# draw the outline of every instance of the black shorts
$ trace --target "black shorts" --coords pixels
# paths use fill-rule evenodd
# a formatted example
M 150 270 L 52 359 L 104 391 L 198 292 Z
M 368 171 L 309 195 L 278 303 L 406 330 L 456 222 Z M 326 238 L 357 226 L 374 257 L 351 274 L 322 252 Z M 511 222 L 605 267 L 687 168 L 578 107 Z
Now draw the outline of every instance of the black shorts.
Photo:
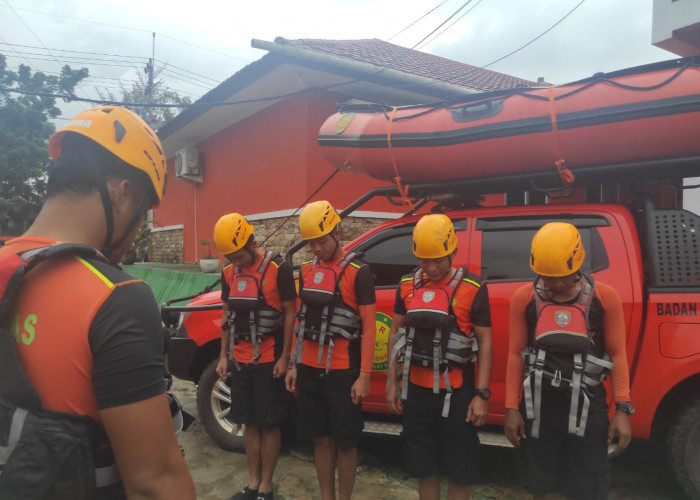
M 532 423 L 530 419 L 525 420 L 526 439 L 520 450 L 522 479 L 526 489 L 533 495 L 543 495 L 560 492 L 572 499 L 590 500 L 607 499 L 610 479 L 610 467 L 607 451 L 608 418 L 606 409 L 601 409 L 589 411 L 584 437 L 578 437 L 568 433 L 569 397 L 549 401 L 543 393 L 539 438 L 530 438 Z M 525 416 L 523 406 L 520 411 Z
M 270 428 L 279 426 L 287 419 L 288 396 L 284 386 L 284 378 L 273 379 L 274 362 L 268 363 L 240 365 L 240 370 L 232 369 L 231 376 L 231 395 L 232 403 L 229 416 L 235 422 L 239 424 L 256 424 L 263 428 Z
M 441 417 L 446 390 L 441 390 L 439 394 L 434 394 L 432 388 L 426 388 L 409 383 L 406 402 L 404 402 L 403 429 L 402 436 L 405 462 L 407 471 L 413 477 L 424 478 L 439 474 L 445 475 L 452 481 L 461 485 L 472 485 L 478 478 L 481 460 L 480 444 L 476 428 L 470 423 L 466 422 L 468 407 L 473 395 L 473 387 L 469 384 L 457 389 L 452 393 L 448 418 Z
M 324 369 L 315 368 L 298 364 L 297 381 L 298 392 L 297 403 L 298 410 L 297 417 L 298 438 L 303 439 L 312 439 L 325 436 L 331 436 L 336 447 L 342 450 L 350 449 L 356 447 L 361 433 L 364 427 L 360 404 L 353 404 L 351 397 L 351 389 L 359 375 L 359 370 L 350 369 L 346 370 L 331 370 L 326 374 Z

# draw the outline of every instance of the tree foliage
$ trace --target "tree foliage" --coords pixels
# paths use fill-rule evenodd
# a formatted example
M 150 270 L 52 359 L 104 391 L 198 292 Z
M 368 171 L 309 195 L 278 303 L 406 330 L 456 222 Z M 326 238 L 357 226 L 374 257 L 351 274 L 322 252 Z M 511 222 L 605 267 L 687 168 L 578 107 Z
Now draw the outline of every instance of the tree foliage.
M 165 81 L 160 78 L 165 66 L 153 70 L 153 84 L 151 89 L 149 84 L 148 69 L 143 73 L 136 68 L 137 80 L 132 83 L 131 88 L 127 88 L 121 83 L 121 98 L 115 98 L 111 91 L 96 89 L 101 99 L 127 103 L 150 104 L 172 104 L 185 106 L 192 103 L 189 97 L 183 97 L 176 91 L 168 87 Z M 141 116 L 155 131 L 171 120 L 180 112 L 180 108 L 171 108 L 144 106 L 130 106 L 126 104 L 124 106 Z
M 46 170 L 49 162 L 47 140 L 56 128 L 49 120 L 61 116 L 61 111 L 56 105 L 56 98 L 46 94 L 73 95 L 76 85 L 89 74 L 87 69 L 73 70 L 67 65 L 62 68 L 60 75 L 54 76 L 32 71 L 30 67 L 21 64 L 17 72 L 7 69 L 6 58 L 0 53 L 0 235 L 20 235 L 35 217 L 45 196 Z M 21 89 L 25 91 L 36 92 L 43 95 L 16 94 L 5 89 Z

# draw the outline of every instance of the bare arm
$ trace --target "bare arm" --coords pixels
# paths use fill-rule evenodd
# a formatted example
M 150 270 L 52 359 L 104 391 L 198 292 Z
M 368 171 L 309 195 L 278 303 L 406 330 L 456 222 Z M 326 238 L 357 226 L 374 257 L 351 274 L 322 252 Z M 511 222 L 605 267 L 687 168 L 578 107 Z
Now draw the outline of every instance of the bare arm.
M 491 327 L 478 326 L 474 325 L 474 330 L 477 340 L 478 347 L 477 356 L 477 364 L 478 370 L 476 384 L 476 388 L 486 388 L 489 386 L 493 359 L 492 350 Z M 484 425 L 488 417 L 488 401 L 476 395 L 469 404 L 466 420 L 476 426 L 480 426 Z
M 506 376 L 506 405 L 504 427 L 505 434 L 513 446 L 520 446 L 521 440 L 526 438 L 524 420 L 518 407 L 523 378 L 524 365 L 521 353 L 527 347 L 527 326 L 524 312 L 529 295 L 519 289 L 512 298 L 509 313 L 509 340 Z
M 296 307 L 296 300 L 282 301 L 283 321 L 283 346 L 281 355 L 274 368 L 273 374 L 274 378 L 285 377 L 289 365 L 293 330 L 295 321 Z
M 193 482 L 179 447 L 165 394 L 160 395 L 135 403 L 104 409 L 99 412 L 113 450 L 115 459 L 129 500 L 155 499 L 172 500 L 194 500 L 196 496 Z
M 351 396 L 353 403 L 358 404 L 370 393 L 370 379 L 372 368 L 372 364 L 376 338 L 376 304 L 358 305 L 363 330 L 361 352 L 361 371 L 358 378 L 351 388 Z

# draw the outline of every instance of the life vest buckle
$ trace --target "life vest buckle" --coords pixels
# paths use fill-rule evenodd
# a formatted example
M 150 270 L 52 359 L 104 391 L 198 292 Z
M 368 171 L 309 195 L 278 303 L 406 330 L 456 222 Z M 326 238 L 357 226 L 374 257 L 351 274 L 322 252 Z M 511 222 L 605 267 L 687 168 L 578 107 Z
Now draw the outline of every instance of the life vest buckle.
M 551 381 L 551 386 L 554 387 L 559 388 L 561 384 L 562 379 L 560 370 L 555 370 L 554 376 Z

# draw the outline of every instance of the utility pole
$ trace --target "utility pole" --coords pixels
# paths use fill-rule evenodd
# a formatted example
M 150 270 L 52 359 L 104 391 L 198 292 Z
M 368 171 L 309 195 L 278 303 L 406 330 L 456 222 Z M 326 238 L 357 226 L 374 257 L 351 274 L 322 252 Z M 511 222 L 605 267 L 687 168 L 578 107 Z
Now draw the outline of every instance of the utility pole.
M 145 90 L 145 97 L 148 104 L 152 104 L 154 99 L 154 77 L 155 55 L 155 37 L 156 35 L 154 31 L 152 34 L 152 56 L 149 60 L 144 71 L 148 76 L 148 82 L 147 86 Z M 151 108 L 149 119 L 150 117 L 151 126 L 154 126 L 154 120 L 153 111 Z

